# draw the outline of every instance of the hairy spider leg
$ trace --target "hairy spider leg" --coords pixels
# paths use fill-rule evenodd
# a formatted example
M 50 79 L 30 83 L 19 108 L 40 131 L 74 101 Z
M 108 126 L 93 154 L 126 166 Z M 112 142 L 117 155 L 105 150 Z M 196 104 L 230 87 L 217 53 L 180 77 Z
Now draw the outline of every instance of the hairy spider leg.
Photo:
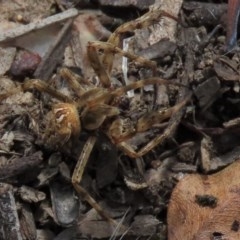
M 108 88 L 111 86 L 110 73 L 105 67 L 101 60 L 100 61 L 100 57 L 98 53 L 99 50 L 104 50 L 104 55 L 112 54 L 113 55 L 118 54 L 120 55 L 128 58 L 135 62 L 137 62 L 140 66 L 144 66 L 148 67 L 152 69 L 155 76 L 157 65 L 155 61 L 152 61 L 142 57 L 135 54 L 124 51 L 118 47 L 110 43 L 106 42 L 95 41 L 93 42 L 89 42 L 87 47 L 88 49 L 87 53 L 92 67 L 99 78 L 103 86 Z
M 159 22 L 160 18 L 163 16 L 170 18 L 178 22 L 178 18 L 177 18 L 170 14 L 162 10 L 158 9 L 153 9 L 155 10 L 151 10 L 142 16 L 136 19 L 126 23 L 118 27 L 110 36 L 107 42 L 114 46 L 119 47 L 120 42 L 121 40 L 122 34 L 129 32 L 132 32 L 137 29 L 147 28 L 155 23 Z M 112 69 L 114 54 L 114 52 L 107 52 L 107 54 L 104 54 L 103 59 L 103 65 L 109 74 L 110 73 Z

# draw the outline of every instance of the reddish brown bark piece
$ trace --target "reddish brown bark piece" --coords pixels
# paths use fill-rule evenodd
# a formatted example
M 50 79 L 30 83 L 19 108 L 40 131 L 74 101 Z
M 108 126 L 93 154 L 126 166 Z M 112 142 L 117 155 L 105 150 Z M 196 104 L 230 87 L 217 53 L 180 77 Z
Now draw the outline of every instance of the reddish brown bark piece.
M 19 77 L 22 77 L 28 75 L 28 76 L 32 74 L 35 70 L 41 61 L 41 57 L 36 53 L 31 52 L 24 50 L 26 51 L 20 51 L 14 61 L 12 65 L 10 70 L 12 75 Z
M 240 159 L 218 173 L 210 175 L 202 175 L 194 174 L 185 176 L 177 185 L 174 190 L 171 197 L 168 210 L 168 239 L 171 240 L 205 240 L 216 239 L 216 237 L 220 237 L 220 239 L 240 239 Z

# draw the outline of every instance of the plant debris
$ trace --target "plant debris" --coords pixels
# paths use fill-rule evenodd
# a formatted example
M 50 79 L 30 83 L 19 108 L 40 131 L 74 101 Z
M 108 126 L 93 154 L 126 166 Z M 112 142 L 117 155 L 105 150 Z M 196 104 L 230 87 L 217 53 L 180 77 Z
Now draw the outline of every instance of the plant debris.
M 240 161 L 238 160 L 223 170 L 211 175 L 202 175 L 196 174 L 185 176 L 176 186 L 172 194 L 168 209 L 168 240 L 183 239 L 189 240 L 192 239 L 213 239 L 217 234 L 226 239 L 237 239 L 240 237 L 238 224 L 240 220 L 238 207 L 239 201 L 239 173 Z

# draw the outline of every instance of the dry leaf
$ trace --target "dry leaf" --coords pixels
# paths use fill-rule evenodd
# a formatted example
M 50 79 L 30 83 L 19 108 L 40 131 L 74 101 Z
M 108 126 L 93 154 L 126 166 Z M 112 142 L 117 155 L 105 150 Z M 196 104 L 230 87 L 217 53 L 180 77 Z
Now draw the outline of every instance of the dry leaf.
M 172 194 L 168 211 L 168 240 L 190 240 L 234 239 L 240 239 L 240 230 L 239 232 L 240 221 L 240 159 L 223 170 L 213 175 L 202 175 L 194 174 L 185 176 L 176 186 Z

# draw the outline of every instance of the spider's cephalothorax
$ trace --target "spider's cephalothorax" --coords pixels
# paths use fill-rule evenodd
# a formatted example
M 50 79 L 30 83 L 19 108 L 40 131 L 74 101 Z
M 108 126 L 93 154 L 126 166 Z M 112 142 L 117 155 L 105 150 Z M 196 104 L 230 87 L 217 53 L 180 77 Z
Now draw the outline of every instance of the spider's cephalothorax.
M 53 147 L 59 148 L 64 144 L 70 140 L 71 137 L 74 141 L 75 140 L 79 137 L 81 130 L 81 124 L 79 114 L 77 109 L 75 105 L 74 104 L 66 103 L 60 103 L 53 105 L 52 110 L 49 114 L 48 118 L 49 118 L 43 138 L 46 143 L 46 145 Z

